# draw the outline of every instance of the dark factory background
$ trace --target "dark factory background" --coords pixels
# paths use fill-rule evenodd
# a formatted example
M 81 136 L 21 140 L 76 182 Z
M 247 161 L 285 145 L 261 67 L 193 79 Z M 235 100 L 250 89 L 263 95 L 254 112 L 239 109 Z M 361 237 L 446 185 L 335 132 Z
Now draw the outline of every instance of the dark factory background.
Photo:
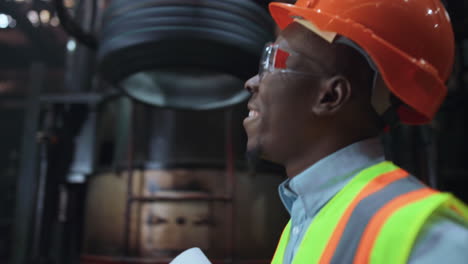
M 256 73 L 263 44 L 275 38 L 275 27 L 268 14 L 266 0 L 0 0 L 0 264 L 96 263 L 166 263 L 183 250 L 195 246 L 199 247 L 216 263 L 269 263 L 287 215 L 277 195 L 277 186 L 285 177 L 280 167 L 264 162 L 254 170 L 245 161 L 245 136 L 242 126 L 248 95 L 242 88 L 245 80 Z M 456 62 L 453 75 L 448 83 L 449 94 L 434 122 L 424 127 L 400 127 L 383 136 L 387 156 L 431 186 L 454 193 L 467 203 L 468 151 L 467 93 L 468 76 L 468 1 L 445 1 L 453 23 L 457 46 Z

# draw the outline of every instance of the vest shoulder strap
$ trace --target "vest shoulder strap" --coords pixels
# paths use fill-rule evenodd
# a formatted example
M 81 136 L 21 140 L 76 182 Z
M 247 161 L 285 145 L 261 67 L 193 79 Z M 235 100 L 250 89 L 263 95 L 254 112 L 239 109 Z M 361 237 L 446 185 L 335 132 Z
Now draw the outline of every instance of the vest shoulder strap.
M 377 213 L 366 229 L 367 233 L 363 237 L 356 257 L 353 263 L 407 263 L 417 237 L 422 228 L 430 216 L 435 212 L 443 208 L 450 209 L 458 215 L 460 220 L 468 225 L 468 208 L 451 194 L 436 192 L 430 193 L 427 189 L 418 194 L 414 194 L 413 197 L 403 196 L 388 204 Z M 426 192 L 426 197 L 421 197 L 425 194 L 422 192 Z M 420 199 L 416 196 L 420 194 Z M 411 201 L 403 200 L 410 199 Z
M 375 191 L 358 200 L 355 204 L 351 204 L 346 210 L 346 214 L 341 219 L 320 259 L 320 263 L 351 263 L 356 259 L 355 263 L 363 264 L 362 259 L 356 260 L 357 256 L 362 252 L 367 253 L 371 248 L 367 246 L 362 247 L 364 237 L 376 238 L 376 233 L 369 233 L 369 223 L 375 222 L 375 215 L 389 204 L 396 200 L 400 200 L 403 204 L 412 200 L 408 199 L 416 195 L 417 198 L 432 194 L 434 191 L 429 189 L 414 178 L 410 177 L 401 177 L 392 181 L 384 182 L 377 182 L 377 187 Z M 386 220 L 383 218 L 377 223 L 380 224 Z

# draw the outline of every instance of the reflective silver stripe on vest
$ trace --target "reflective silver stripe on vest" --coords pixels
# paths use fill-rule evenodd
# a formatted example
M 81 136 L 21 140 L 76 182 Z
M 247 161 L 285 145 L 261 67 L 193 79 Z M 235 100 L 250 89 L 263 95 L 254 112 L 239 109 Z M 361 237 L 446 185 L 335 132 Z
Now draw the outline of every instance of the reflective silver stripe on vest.
M 361 238 L 366 227 L 372 218 L 382 207 L 395 198 L 401 195 L 420 189 L 425 188 L 425 186 L 411 176 L 396 181 L 383 188 L 383 189 L 361 200 L 352 212 L 333 256 L 331 263 L 335 264 L 352 263 L 359 245 Z

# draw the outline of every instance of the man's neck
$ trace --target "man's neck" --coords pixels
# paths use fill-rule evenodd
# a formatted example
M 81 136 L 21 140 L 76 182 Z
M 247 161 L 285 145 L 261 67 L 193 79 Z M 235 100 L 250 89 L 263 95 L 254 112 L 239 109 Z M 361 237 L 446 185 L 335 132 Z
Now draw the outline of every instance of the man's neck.
M 353 137 L 347 136 L 346 138 L 342 137 L 339 138 L 335 137 L 325 137 L 315 141 L 316 142 L 308 142 L 305 146 L 304 150 L 298 153 L 294 156 L 284 163 L 286 170 L 287 175 L 290 179 L 294 177 L 300 173 L 320 160 L 347 146 L 359 141 L 369 138 L 379 136 L 375 133 L 370 133 Z

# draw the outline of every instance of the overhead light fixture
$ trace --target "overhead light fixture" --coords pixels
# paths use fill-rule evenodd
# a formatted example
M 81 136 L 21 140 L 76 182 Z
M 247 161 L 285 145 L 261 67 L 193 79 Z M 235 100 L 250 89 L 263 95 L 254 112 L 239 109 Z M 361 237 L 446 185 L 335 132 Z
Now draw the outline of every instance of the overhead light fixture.
M 0 15 L 0 28 L 4 29 L 9 27 L 9 20 L 7 15 L 2 13 Z
M 66 47 L 69 52 L 73 52 L 76 48 L 76 41 L 74 39 L 70 39 L 67 43 Z
M 50 23 L 51 26 L 55 27 L 59 26 L 60 23 L 60 19 L 59 21 L 58 17 L 55 16 L 51 18 Z
M 38 13 L 34 10 L 30 10 L 29 12 L 28 10 L 27 17 L 31 23 L 35 26 L 38 26 L 40 23 L 39 17 Z
M 43 24 L 49 24 L 50 19 L 51 15 L 49 11 L 44 9 L 45 10 L 41 10 L 39 14 L 40 20 Z

